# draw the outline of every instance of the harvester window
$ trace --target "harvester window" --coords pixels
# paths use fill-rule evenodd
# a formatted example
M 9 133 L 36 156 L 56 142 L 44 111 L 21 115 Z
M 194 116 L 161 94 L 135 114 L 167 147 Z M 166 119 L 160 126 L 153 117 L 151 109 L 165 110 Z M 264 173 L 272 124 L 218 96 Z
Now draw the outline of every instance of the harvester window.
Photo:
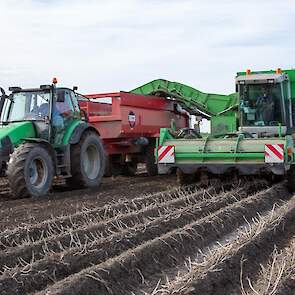
M 253 84 L 240 85 L 240 106 L 243 126 L 277 126 L 282 123 L 282 99 L 281 95 L 280 84 L 275 84 L 269 83 L 267 84 L 261 84 L 251 85 Z

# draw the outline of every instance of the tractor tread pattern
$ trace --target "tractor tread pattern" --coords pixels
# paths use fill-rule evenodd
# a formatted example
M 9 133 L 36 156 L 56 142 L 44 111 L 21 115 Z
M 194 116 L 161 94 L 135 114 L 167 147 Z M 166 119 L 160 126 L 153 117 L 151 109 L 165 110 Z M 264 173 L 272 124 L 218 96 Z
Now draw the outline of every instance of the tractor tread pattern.
M 72 188 L 77 189 L 87 187 L 87 185 L 84 180 L 84 175 L 82 174 L 81 165 L 80 160 L 81 162 L 81 149 L 83 145 L 83 144 L 87 137 L 96 134 L 92 131 L 88 130 L 83 133 L 79 143 L 75 144 L 71 146 L 71 177 L 66 179 L 67 184 Z
M 24 167 L 27 156 L 31 149 L 35 147 L 36 145 L 37 144 L 29 143 L 25 143 L 23 144 L 22 144 L 17 148 L 15 150 L 12 154 L 10 160 L 8 164 L 7 173 L 9 185 L 13 195 L 16 197 L 25 197 L 29 196 L 29 192 L 26 185 L 24 171 Z

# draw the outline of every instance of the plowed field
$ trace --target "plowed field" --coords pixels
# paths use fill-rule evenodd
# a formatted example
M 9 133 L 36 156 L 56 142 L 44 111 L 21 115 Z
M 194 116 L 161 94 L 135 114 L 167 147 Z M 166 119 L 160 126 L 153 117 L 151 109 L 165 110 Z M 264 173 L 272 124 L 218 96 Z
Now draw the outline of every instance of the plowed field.
M 64 191 L 57 187 L 48 198 L 40 200 L 27 199 L 10 201 L 8 197 L 0 203 L 1 220 L 0 247 L 0 294 L 97 294 L 101 295 L 192 294 L 294 294 L 295 278 L 295 199 L 287 190 L 284 183 L 270 185 L 263 181 L 253 181 L 241 180 L 232 184 L 214 181 L 206 189 L 196 185 L 177 187 L 174 176 L 148 178 L 145 174 L 131 178 L 106 179 L 99 190 Z

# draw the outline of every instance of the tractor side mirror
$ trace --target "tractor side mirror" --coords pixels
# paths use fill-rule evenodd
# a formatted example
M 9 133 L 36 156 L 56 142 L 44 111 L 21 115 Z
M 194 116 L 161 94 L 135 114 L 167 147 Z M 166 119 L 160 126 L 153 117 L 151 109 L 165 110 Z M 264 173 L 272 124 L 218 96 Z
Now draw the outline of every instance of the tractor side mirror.
M 0 93 L 1 91 L 0 100 L 0 113 L 1 115 L 4 104 L 5 100 L 7 97 L 7 96 L 3 88 L 0 87 Z
M 4 96 L 5 98 L 6 94 L 3 88 L 1 87 L 0 86 L 1 97 Z
M 63 90 L 59 90 L 57 93 L 57 100 L 55 101 L 60 102 L 65 102 L 65 91 Z

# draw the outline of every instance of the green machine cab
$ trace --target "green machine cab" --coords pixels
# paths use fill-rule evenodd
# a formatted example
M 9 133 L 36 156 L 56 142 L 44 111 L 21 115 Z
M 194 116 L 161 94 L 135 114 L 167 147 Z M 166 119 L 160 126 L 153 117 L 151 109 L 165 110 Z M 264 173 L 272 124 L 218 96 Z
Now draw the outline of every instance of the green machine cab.
M 28 89 L 23 89 L 19 87 L 10 87 L 11 94 L 7 96 L 2 88 L 0 104 L 1 114 L 0 137 L 0 170 L 1 176 L 7 176 L 12 193 L 16 198 L 30 196 L 39 197 L 47 194 L 52 185 L 54 177 L 64 178 L 72 187 L 93 186 L 98 186 L 104 173 L 105 157 L 102 142 L 96 130 L 88 124 L 86 114 L 79 108 L 78 97 L 74 89 L 56 87 L 56 81 L 51 85 L 42 85 L 38 88 Z
M 243 175 L 278 175 L 287 176 L 290 189 L 295 189 L 294 168 L 294 131 L 295 117 L 294 113 L 295 105 L 295 70 L 278 70 L 274 71 L 242 72 L 236 74 L 236 87 L 237 93 L 227 96 L 216 94 L 205 94 L 191 87 L 175 82 L 160 80 L 153 81 L 132 91 L 146 94 L 157 93 L 180 103 L 183 108 L 191 114 L 200 114 L 211 121 L 211 130 L 210 135 L 202 138 L 198 130 L 193 129 L 183 132 L 169 128 L 161 129 L 157 154 L 159 173 L 165 174 L 177 170 L 180 181 L 191 176 L 198 176 L 205 172 L 220 175 L 234 172 Z

